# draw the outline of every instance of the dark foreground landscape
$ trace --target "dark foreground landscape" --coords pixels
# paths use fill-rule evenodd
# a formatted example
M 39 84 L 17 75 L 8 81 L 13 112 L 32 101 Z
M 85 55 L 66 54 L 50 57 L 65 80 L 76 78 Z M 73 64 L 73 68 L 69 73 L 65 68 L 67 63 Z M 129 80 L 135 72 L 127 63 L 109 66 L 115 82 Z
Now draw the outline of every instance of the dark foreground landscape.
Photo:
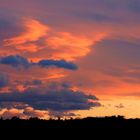
M 6 120 L 0 119 L 0 129 L 3 130 L 43 130 L 41 131 L 48 130 L 65 130 L 69 129 L 73 130 L 75 129 L 79 130 L 81 129 L 85 130 L 90 129 L 88 130 L 103 131 L 109 130 L 118 131 L 122 131 L 127 130 L 132 132 L 132 131 L 136 130 L 140 131 L 140 119 L 126 119 L 122 116 L 114 116 L 110 117 L 98 118 L 89 117 L 81 119 L 66 119 L 64 120 L 59 118 L 56 120 L 51 119 L 49 120 L 41 120 L 37 118 L 30 118 L 29 120 L 25 120 L 14 117 L 12 119 L 8 119 Z
M 96 118 L 90 117 L 82 119 L 69 119 L 63 120 L 59 119 L 55 120 L 52 119 L 48 120 L 41 120 L 37 118 L 32 118 L 28 120 L 23 120 L 15 117 L 9 120 L 6 120 L 0 119 L 0 134 L 2 138 L 2 134 L 5 138 L 16 139 L 14 138 L 21 139 L 27 139 L 31 137 L 32 139 L 36 138 L 40 140 L 61 139 L 66 139 L 64 140 L 71 139 L 83 139 L 87 140 L 89 139 L 93 140 L 98 138 L 99 139 L 106 139 L 111 138 L 111 140 L 115 139 L 115 138 L 119 139 L 126 138 L 128 137 L 133 139 L 133 140 L 137 139 L 139 140 L 140 138 L 140 119 L 124 119 L 124 117 L 120 116 L 117 117 L 113 116 L 112 117 Z

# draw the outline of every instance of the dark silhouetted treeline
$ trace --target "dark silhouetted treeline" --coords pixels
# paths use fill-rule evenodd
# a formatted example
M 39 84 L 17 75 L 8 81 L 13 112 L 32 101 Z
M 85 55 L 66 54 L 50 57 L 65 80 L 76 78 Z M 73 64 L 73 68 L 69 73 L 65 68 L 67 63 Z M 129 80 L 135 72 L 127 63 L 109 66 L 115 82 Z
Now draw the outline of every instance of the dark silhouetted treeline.
M 64 120 L 59 118 L 54 120 L 54 119 L 47 120 L 43 120 L 36 118 L 31 118 L 27 120 L 20 119 L 16 117 L 14 117 L 11 119 L 9 119 L 5 120 L 1 118 L 0 121 L 0 129 L 3 130 L 57 130 L 76 129 L 86 129 L 98 131 L 98 130 L 101 131 L 112 130 L 116 131 L 116 130 L 120 131 L 129 130 L 127 131 L 136 130 L 140 130 L 140 119 L 126 119 L 122 116 L 113 116 L 111 117 L 97 118 L 89 117 L 81 119 L 66 119 Z
M 100 118 L 89 117 L 81 119 L 66 119 L 64 120 L 59 118 L 57 119 L 43 120 L 36 118 L 31 118 L 27 120 L 20 119 L 16 117 L 14 117 L 11 119 L 3 120 L 5 119 L 0 119 L 0 138 L 3 137 L 10 139 L 15 139 L 15 136 L 18 140 L 23 139 L 30 139 L 28 138 L 35 139 L 43 140 L 60 139 L 65 139 L 65 140 L 69 139 L 73 140 L 74 139 L 83 139 L 87 140 L 89 139 L 93 140 L 98 139 L 107 139 L 111 138 L 111 140 L 124 138 L 125 139 L 128 137 L 134 140 L 136 139 L 140 140 L 140 119 L 126 119 L 122 116 L 114 116 L 110 117 L 106 117 Z

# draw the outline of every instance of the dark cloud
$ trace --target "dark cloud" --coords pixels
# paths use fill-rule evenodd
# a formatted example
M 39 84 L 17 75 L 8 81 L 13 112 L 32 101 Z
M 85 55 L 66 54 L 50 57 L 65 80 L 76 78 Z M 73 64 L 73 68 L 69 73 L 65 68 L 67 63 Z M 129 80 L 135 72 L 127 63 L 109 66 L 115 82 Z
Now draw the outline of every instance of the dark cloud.
M 100 103 L 99 103 L 97 98 L 93 95 L 85 95 L 85 93 L 68 89 L 54 90 L 53 89 L 51 90 L 42 91 L 42 89 L 29 89 L 25 91 L 21 93 L 22 92 L 16 92 L 6 93 L 8 94 L 2 93 L 0 95 L 0 101 L 1 103 L 12 102 L 10 103 L 14 102 L 27 104 L 35 109 L 44 110 L 61 111 L 80 110 L 87 110 L 93 108 L 91 107 L 95 107 L 100 106 Z M 2 107 L 2 104 L 1 105 Z
M 38 65 L 38 66 L 46 68 L 54 66 L 60 68 L 62 68 L 72 70 L 76 70 L 78 68 L 77 65 L 73 64 L 75 63 L 64 61 L 66 60 L 42 60 L 37 63 L 34 63 L 30 62 L 25 58 L 21 56 L 17 55 L 12 55 L 8 56 L 0 58 L 0 64 L 10 65 L 16 68 L 18 68 L 22 66 L 22 67 L 27 68 L 31 66 Z
M 65 60 L 41 60 L 38 64 L 43 67 L 55 66 L 58 67 L 67 69 L 76 70 L 77 68 L 78 67 L 74 64 L 70 62 L 66 62 Z
M 19 109 L 23 109 L 27 107 L 28 107 L 28 105 L 24 103 L 18 102 L 11 102 L 9 101 L 5 102 L 1 101 L 0 104 L 0 109 L 5 108 L 10 109 L 14 108 Z
M 71 88 L 72 87 L 71 83 L 67 82 L 63 82 L 62 85 L 62 87 L 67 88 Z
M 13 82 L 17 85 L 23 85 L 25 88 L 29 86 L 40 86 L 42 83 L 42 81 L 38 79 L 33 79 L 35 80 L 26 80 L 24 81 L 16 80 Z
M 32 81 L 33 85 L 41 85 L 42 83 L 42 81 L 40 80 L 36 80 L 38 79 Z
M 3 73 L 0 73 L 0 88 L 7 86 L 8 86 L 9 82 L 9 79 L 7 75 Z
M 3 64 L 10 65 L 17 68 L 20 66 L 22 66 L 26 68 L 29 67 L 30 64 L 29 63 L 27 59 L 21 56 L 17 55 L 13 56 L 14 55 L 9 55 L 11 56 L 8 56 L 0 58 L 0 63 Z

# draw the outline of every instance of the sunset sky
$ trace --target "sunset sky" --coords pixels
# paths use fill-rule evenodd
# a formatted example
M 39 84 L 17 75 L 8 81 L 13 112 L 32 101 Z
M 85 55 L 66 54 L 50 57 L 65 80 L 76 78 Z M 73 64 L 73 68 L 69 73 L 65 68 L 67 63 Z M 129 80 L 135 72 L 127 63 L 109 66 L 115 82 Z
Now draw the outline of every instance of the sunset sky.
M 0 117 L 9 118 L 16 116 L 22 118 L 37 117 L 47 119 L 50 117 L 76 117 L 99 116 L 124 115 L 127 118 L 140 118 L 140 0 L 0 0 Z

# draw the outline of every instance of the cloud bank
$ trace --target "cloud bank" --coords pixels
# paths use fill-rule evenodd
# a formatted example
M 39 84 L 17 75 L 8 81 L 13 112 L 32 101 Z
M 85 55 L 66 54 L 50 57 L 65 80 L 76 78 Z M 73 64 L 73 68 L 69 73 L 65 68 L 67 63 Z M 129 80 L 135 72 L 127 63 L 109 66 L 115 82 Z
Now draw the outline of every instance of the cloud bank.
M 36 89 L 30 89 L 21 93 L 14 91 L 16 92 L 10 93 L 6 93 L 8 94 L 2 93 L 0 95 L 0 101 L 4 108 L 4 103 L 6 103 L 6 102 L 10 104 L 10 102 L 13 103 L 23 103 L 28 105 L 36 109 L 40 110 L 44 110 L 61 111 L 80 110 L 88 110 L 92 108 L 93 107 L 100 106 L 100 103 L 98 103 L 98 99 L 93 95 L 85 95 L 85 93 L 66 89 L 58 91 L 59 90 L 53 91 L 47 91 L 44 93 L 41 92 L 43 91 Z

